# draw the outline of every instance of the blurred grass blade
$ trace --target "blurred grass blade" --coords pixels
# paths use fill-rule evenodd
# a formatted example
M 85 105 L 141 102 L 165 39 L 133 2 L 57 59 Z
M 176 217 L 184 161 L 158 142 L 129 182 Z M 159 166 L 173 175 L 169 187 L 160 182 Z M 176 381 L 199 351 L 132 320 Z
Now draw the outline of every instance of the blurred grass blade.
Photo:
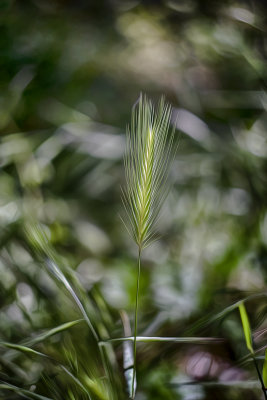
M 184 332 L 188 335 L 193 335 L 193 333 L 198 331 L 198 330 L 206 328 L 210 325 L 225 318 L 228 314 L 237 309 L 242 302 L 246 302 L 263 297 L 267 296 L 267 292 L 258 292 L 260 293 L 253 294 L 246 297 L 241 300 L 238 301 L 225 308 L 221 311 L 215 314 L 216 315 L 212 314 L 211 313 L 204 317 L 199 320 L 195 323 L 188 329 Z
M 136 386 L 136 376 L 135 378 L 133 377 L 134 371 L 134 362 L 133 345 L 132 341 L 126 340 L 124 341 L 123 342 L 123 365 L 125 380 L 126 380 L 128 393 L 130 398 L 132 398 L 135 396 Z M 131 329 L 129 319 L 127 313 L 124 311 L 122 311 L 121 314 L 122 321 L 124 329 L 124 333 L 126 337 L 131 335 Z M 133 383 L 133 378 L 134 380 L 134 386 Z
M 3 381 L 0 381 L 0 389 L 5 390 L 10 390 L 16 393 L 22 397 L 29 399 L 44 400 L 54 400 L 45 396 L 39 395 L 29 390 L 24 389 L 10 384 Z
M 33 355 L 34 355 L 45 357 L 49 357 L 44 354 L 30 348 L 22 345 L 13 344 L 8 342 L 0 342 L 0 346 L 2 346 L 11 349 L 19 351 Z
M 133 348 L 132 344 L 128 341 L 124 341 L 123 344 L 123 364 L 124 374 L 127 385 L 127 390 L 130 398 L 134 398 L 135 396 L 136 388 L 137 384 L 136 379 L 136 375 L 134 378 L 134 363 Z M 134 385 L 133 382 L 133 378 L 134 380 Z
M 3 346 L 7 348 L 11 349 L 31 355 L 35 355 L 41 357 L 47 358 L 48 359 L 60 367 L 66 374 L 70 376 L 75 383 L 86 393 L 89 399 L 90 400 L 91 399 L 90 395 L 85 387 L 76 376 L 71 373 L 65 366 L 56 360 L 52 357 L 43 353 L 36 351 L 26 346 L 19 345 L 7 342 L 0 342 L 0 346 Z
M 45 261 L 48 268 L 53 275 L 60 281 L 61 281 L 67 290 L 71 295 L 81 312 L 83 316 L 94 336 L 97 342 L 99 340 L 98 336 L 80 300 L 71 285 L 62 272 L 53 260 L 47 258 Z
M 28 239 L 35 251 L 39 256 L 39 257 L 45 264 L 50 273 L 59 281 L 61 282 L 74 300 L 93 335 L 98 345 L 99 350 L 104 369 L 107 377 L 110 375 L 107 357 L 105 355 L 101 346 L 99 346 L 99 337 L 85 309 L 83 305 L 72 286 L 67 279 L 57 264 L 57 258 L 51 245 L 44 231 L 40 225 L 34 222 L 27 224 L 25 231 Z
M 252 356 L 253 360 L 258 376 L 261 386 L 264 397 L 267 400 L 267 395 L 265 387 L 266 385 L 264 382 L 259 368 L 257 362 L 253 348 L 252 339 L 252 335 L 249 321 L 245 306 L 243 301 L 239 304 L 239 308 L 243 329 L 247 347 L 250 352 Z
M 0 364 L 3 371 L 5 367 L 11 374 L 14 379 L 20 379 L 22 382 L 26 382 L 27 380 L 27 375 L 26 371 L 15 363 L 9 360 L 6 356 L 6 354 L 2 354 L 4 355 L 0 355 Z
M 92 379 L 87 376 L 85 379 L 85 382 L 93 396 L 94 400 L 109 400 L 114 398 L 110 387 L 107 386 L 106 383 L 103 379 L 98 379 L 96 378 Z
M 65 323 L 49 330 L 41 334 L 36 336 L 35 338 L 27 340 L 24 342 L 22 342 L 26 345 L 33 345 L 41 342 L 52 336 L 68 329 L 78 324 L 79 323 L 84 321 L 84 319 L 78 319 L 80 320 L 76 320 Z
M 195 323 L 188 329 L 186 330 L 186 334 L 191 335 L 200 330 L 206 328 L 210 325 L 226 317 L 226 316 L 237 308 L 239 307 L 240 301 L 237 302 L 227 307 L 214 315 L 210 314 L 202 318 Z
M 265 351 L 265 357 L 263 365 L 262 375 L 262 379 L 264 384 L 265 390 L 267 389 L 267 348 Z
M 45 261 L 45 264 L 49 271 L 63 284 L 74 300 L 81 312 L 91 331 L 97 342 L 99 341 L 98 335 L 91 322 L 88 316 L 86 311 L 77 295 L 69 282 L 57 264 L 54 254 L 53 250 L 50 245 L 47 237 L 45 233 L 40 224 L 34 223 L 28 223 L 25 231 L 28 238 L 31 244 L 35 250 L 41 257 L 41 259 Z
M 51 259 L 47 259 L 46 262 L 48 267 L 55 276 L 62 282 L 73 298 L 75 302 L 80 310 L 95 339 L 98 345 L 99 350 L 103 365 L 105 370 L 106 376 L 111 376 L 107 360 L 107 358 L 105 355 L 101 346 L 99 346 L 99 341 L 100 343 L 99 337 L 88 316 L 86 311 L 77 295 L 72 287 L 62 272 L 56 264 Z
M 63 324 L 57 327 L 51 329 L 39 335 L 32 339 L 27 339 L 23 341 L 18 345 L 14 345 L 10 343 L 7 344 L 10 346 L 4 346 L 9 348 L 14 350 L 19 350 L 19 346 L 27 348 L 26 346 L 33 346 L 43 341 L 52 336 L 70 328 L 81 322 L 84 322 L 84 318 L 79 320 L 71 321 Z M 8 357 L 8 353 L 6 353 L 6 357 Z
M 253 354 L 254 354 L 253 346 L 252 341 L 252 337 L 250 325 L 244 302 L 241 302 L 239 306 L 239 310 L 243 328 L 244 335 L 245 337 L 247 347 L 249 351 Z
M 228 387 L 228 386 L 232 387 L 245 389 L 258 388 L 260 383 L 256 380 L 243 380 L 245 381 L 240 380 L 220 381 L 193 381 L 177 382 L 173 379 L 170 385 L 173 387 L 189 386 L 193 385 L 197 386 L 200 385 L 204 387 Z
M 192 343 L 198 344 L 219 343 L 225 340 L 220 338 L 198 337 L 153 337 L 137 336 L 136 339 L 137 342 L 143 342 L 147 343 L 154 342 L 181 343 Z M 117 342 L 134 341 L 136 337 L 132 336 L 128 336 L 130 337 L 125 337 L 109 339 L 107 342 Z M 104 343 L 106 342 L 101 342 Z
M 89 400 L 91 400 L 91 397 L 88 391 L 85 386 L 81 383 L 79 379 L 70 372 L 64 365 L 60 364 L 58 365 L 60 366 L 62 370 L 64 370 L 66 374 L 70 376 L 75 383 L 87 394 Z

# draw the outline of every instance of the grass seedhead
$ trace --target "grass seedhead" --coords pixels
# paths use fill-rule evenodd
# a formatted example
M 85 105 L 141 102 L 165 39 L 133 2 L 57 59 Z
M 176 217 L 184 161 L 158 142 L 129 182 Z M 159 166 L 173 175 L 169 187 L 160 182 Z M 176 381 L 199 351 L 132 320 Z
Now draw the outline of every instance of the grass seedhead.
M 139 100 L 132 113 L 131 125 L 127 129 L 126 152 L 124 160 L 125 165 L 126 185 L 122 198 L 125 207 L 127 218 L 124 224 L 138 246 L 138 258 L 137 265 L 138 271 L 137 280 L 135 310 L 134 335 L 133 352 L 134 359 L 132 375 L 130 378 L 132 382 L 129 392 L 132 399 L 135 397 L 136 385 L 136 346 L 139 290 L 140 283 L 141 261 L 141 255 L 142 249 L 148 246 L 155 238 L 154 224 L 158 217 L 161 206 L 168 192 L 167 178 L 170 164 L 173 155 L 172 150 L 174 131 L 169 135 L 172 108 L 162 97 L 156 109 L 152 102 L 145 96 L 141 94 Z
M 169 165 L 172 158 L 172 148 L 174 132 L 169 135 L 171 115 L 171 106 L 162 97 L 156 109 L 153 104 L 146 96 L 140 95 L 139 101 L 133 110 L 131 124 L 127 129 L 126 153 L 124 161 L 125 165 L 126 183 L 126 187 L 123 191 L 123 201 L 126 211 L 127 216 L 125 224 L 136 243 L 140 249 L 145 247 L 155 238 L 154 225 L 157 218 L 162 204 L 168 192 L 167 176 L 168 176 Z

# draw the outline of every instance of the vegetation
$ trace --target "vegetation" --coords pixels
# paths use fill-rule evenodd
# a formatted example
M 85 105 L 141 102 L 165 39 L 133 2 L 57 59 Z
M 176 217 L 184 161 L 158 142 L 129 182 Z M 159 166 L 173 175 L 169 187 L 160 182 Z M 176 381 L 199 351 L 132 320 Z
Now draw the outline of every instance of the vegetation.
M 27 0 L 23 2 L 5 0 L 1 2 L 1 28 L 0 163 L 0 398 L 7 399 L 99 400 L 128 398 L 162 400 L 265 399 L 267 378 L 266 355 L 267 178 L 266 103 L 266 7 L 263 2 L 163 1 L 111 1 L 83 2 Z M 133 104 L 132 121 L 125 135 Z M 139 92 L 149 94 L 139 100 Z
M 166 196 L 166 182 L 171 152 L 173 137 L 167 143 L 167 136 L 169 128 L 171 115 L 171 107 L 165 103 L 163 98 L 155 111 L 153 104 L 146 98 L 141 96 L 138 103 L 137 109 L 133 111 L 132 124 L 128 131 L 128 135 L 126 149 L 125 164 L 127 189 L 123 192 L 123 198 L 125 209 L 129 222 L 129 230 L 138 247 L 138 259 L 137 264 L 138 268 L 135 310 L 134 343 L 133 355 L 134 359 L 132 378 L 132 386 L 130 392 L 131 399 L 135 397 L 136 353 L 137 322 L 141 265 L 141 258 L 142 250 L 149 245 L 154 238 L 153 226 L 157 218 L 163 201 Z

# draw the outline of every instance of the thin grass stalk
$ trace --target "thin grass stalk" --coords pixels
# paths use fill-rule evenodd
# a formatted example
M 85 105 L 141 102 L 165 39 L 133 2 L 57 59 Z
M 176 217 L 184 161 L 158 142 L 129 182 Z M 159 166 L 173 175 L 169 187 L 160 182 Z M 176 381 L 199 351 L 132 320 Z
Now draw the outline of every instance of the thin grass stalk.
M 252 355 L 253 360 L 255 367 L 259 380 L 261 384 L 261 388 L 263 392 L 264 396 L 264 399 L 267 400 L 267 395 L 266 390 L 262 377 L 261 373 L 259 369 L 257 361 L 254 355 Z
M 160 343 L 162 342 L 169 343 L 192 344 L 216 344 L 221 343 L 225 341 L 225 339 L 217 337 L 165 337 L 149 336 L 151 337 L 143 336 L 136 336 L 136 342 L 149 343 L 156 342 Z M 134 336 L 125 336 L 127 337 L 112 338 L 105 341 L 100 342 L 101 345 L 104 346 L 109 343 L 122 342 L 128 341 L 133 342 L 134 340 Z
M 136 340 L 137 336 L 138 320 L 138 313 L 139 293 L 140 283 L 141 263 L 141 249 L 139 246 L 138 255 L 138 264 L 137 283 L 136 292 L 135 311 L 135 316 L 134 335 L 134 340 L 133 344 L 134 350 L 133 348 L 134 358 L 133 372 L 132 387 L 132 398 L 134 398 L 135 390 L 136 370 Z
M 250 324 L 246 309 L 246 308 L 243 300 L 239 305 L 239 309 L 242 325 L 245 338 L 247 347 L 252 357 L 255 367 L 261 386 L 264 396 L 265 400 L 267 400 L 267 395 L 266 390 L 262 376 L 260 371 L 258 367 L 257 361 L 255 357 L 255 354 L 253 346 L 252 335 Z

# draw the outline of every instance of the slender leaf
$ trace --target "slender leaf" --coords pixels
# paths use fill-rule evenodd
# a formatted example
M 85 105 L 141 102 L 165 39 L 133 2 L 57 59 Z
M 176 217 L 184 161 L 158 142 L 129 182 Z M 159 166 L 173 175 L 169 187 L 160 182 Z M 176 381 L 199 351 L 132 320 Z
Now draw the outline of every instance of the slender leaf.
M 78 319 L 80 320 L 76 320 L 65 323 L 49 330 L 44 332 L 32 339 L 30 339 L 24 342 L 25 345 L 33 345 L 42 342 L 48 338 L 52 336 L 68 329 L 84 321 L 83 319 Z
M 240 315 L 242 323 L 244 335 L 245 337 L 247 347 L 249 351 L 253 354 L 254 354 L 253 346 L 252 341 L 252 337 L 250 325 L 244 302 L 241 302 L 239 306 Z
M 142 342 L 146 343 L 155 342 L 181 343 L 196 343 L 200 344 L 215 343 L 219 343 L 225 340 L 220 338 L 198 337 L 153 337 L 137 336 L 136 339 L 137 342 Z M 109 339 L 107 342 L 115 342 L 134 341 L 135 339 L 134 335 L 129 337 L 125 337 Z M 100 343 L 104 344 L 107 343 L 103 341 Z
M 30 354 L 30 355 L 34 355 L 46 357 L 49 357 L 44 354 L 30 348 L 22 345 L 19 345 L 6 342 L 0 342 L 0 346 L 2 346 L 11 349 L 19 351 Z
M 134 385 L 133 387 L 133 382 L 134 376 L 133 378 L 134 370 L 134 354 L 133 345 L 132 341 L 125 340 L 124 342 L 123 340 L 123 364 L 124 374 L 127 385 L 128 395 L 129 393 L 130 398 L 133 398 L 135 394 L 136 388 L 136 378 L 135 376 Z M 126 312 L 122 311 L 121 314 L 122 321 L 124 329 L 124 332 L 126 336 L 130 336 L 131 334 L 131 329 L 129 320 L 128 316 Z
M 81 383 L 79 379 L 75 376 L 62 364 L 53 358 L 43 353 L 34 350 L 28 347 L 20 345 L 18 345 L 6 342 L 0 342 L 0 346 L 3 346 L 18 351 L 32 355 L 34 355 L 46 358 L 58 365 L 66 374 L 70 376 L 75 383 L 84 391 L 85 391 L 89 399 L 91 399 L 90 395 L 87 390 L 85 386 Z
M 63 284 L 74 300 L 90 329 L 97 342 L 99 340 L 98 335 L 88 315 L 79 298 L 75 292 L 72 286 L 69 282 L 60 268 L 57 264 L 55 255 L 53 250 L 45 233 L 40 224 L 34 223 L 28 223 L 25 231 L 29 241 L 35 250 L 41 257 L 41 259 L 45 261 L 45 264 L 47 268 L 54 277 Z
M 227 386 L 244 389 L 254 388 L 258 388 L 260 383 L 256 380 L 248 380 L 240 381 L 242 380 L 220 381 L 200 381 L 202 382 L 197 381 L 193 381 L 177 382 L 174 379 L 171 383 L 171 386 L 176 387 L 194 385 L 200 385 L 206 387 L 229 387 Z
M 265 351 L 265 357 L 263 365 L 262 375 L 262 379 L 266 390 L 267 388 L 267 348 Z
M 0 381 L 0 389 L 6 390 L 10 390 L 25 398 L 31 399 L 42 400 L 54 400 L 52 399 L 35 393 L 29 390 L 24 389 L 10 384 L 3 381 Z

